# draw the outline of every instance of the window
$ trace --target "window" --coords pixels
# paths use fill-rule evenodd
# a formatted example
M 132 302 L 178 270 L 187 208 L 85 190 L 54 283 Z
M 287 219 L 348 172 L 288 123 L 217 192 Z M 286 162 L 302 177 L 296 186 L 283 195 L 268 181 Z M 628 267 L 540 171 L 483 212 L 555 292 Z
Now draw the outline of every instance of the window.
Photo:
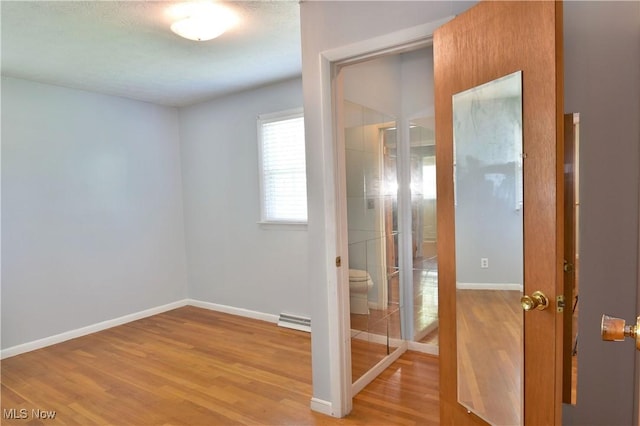
M 307 223 L 306 169 L 305 156 L 304 122 L 303 111 L 299 110 L 260 115 L 258 121 L 259 165 L 261 197 L 261 223 Z

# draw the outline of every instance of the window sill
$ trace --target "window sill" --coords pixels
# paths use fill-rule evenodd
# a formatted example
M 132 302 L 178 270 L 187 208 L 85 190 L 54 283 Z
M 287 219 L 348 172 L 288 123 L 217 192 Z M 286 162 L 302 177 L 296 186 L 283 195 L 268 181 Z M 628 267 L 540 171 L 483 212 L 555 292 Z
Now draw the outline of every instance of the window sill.
M 275 221 L 268 222 L 262 221 L 258 223 L 261 229 L 270 230 L 293 231 L 307 231 L 307 222 L 273 222 Z

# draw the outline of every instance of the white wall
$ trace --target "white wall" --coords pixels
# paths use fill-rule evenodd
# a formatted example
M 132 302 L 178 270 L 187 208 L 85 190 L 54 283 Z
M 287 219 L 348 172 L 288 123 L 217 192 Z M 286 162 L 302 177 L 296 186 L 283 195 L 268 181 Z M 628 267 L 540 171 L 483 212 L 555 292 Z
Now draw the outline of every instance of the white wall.
M 342 68 L 344 77 L 344 96 L 347 100 L 384 113 L 397 119 L 404 118 L 410 119 L 430 117 L 434 117 L 433 70 L 433 48 L 429 46 L 408 52 L 381 57 L 347 66 Z
M 640 150 L 640 2 L 576 2 L 570 1 L 564 5 L 565 57 L 565 112 L 580 112 L 580 183 L 581 193 L 580 222 L 579 319 L 577 408 L 566 410 L 563 423 L 569 425 L 632 425 L 634 377 L 640 373 L 633 370 L 635 349 L 632 341 L 616 343 L 600 341 L 600 322 L 603 312 L 632 321 L 637 315 L 638 253 Z
M 269 314 L 289 313 L 310 316 L 307 265 L 307 231 L 258 226 L 259 210 L 256 115 L 302 107 L 302 84 L 300 78 L 179 110 L 115 97 L 2 77 L 2 349 L 9 348 L 188 298 Z
M 186 298 L 186 278 L 177 112 L 173 109 L 130 100 L 2 77 L 2 348 L 14 346 Z
M 344 98 L 348 101 L 364 106 L 378 112 L 397 118 L 400 112 L 401 92 L 397 89 L 401 87 L 400 72 L 400 62 L 396 56 L 386 56 L 350 65 L 341 69 L 344 79 Z
M 300 78 L 256 90 L 244 92 L 186 108 L 180 110 L 182 166 L 189 279 L 189 296 L 194 299 L 276 315 L 282 312 L 310 316 L 307 259 L 307 229 L 285 229 L 274 226 L 268 228 L 260 225 L 257 137 L 257 116 L 261 114 L 302 107 L 302 83 Z
M 421 49 L 404 53 L 400 56 L 401 62 L 401 71 L 400 80 L 402 83 L 402 115 L 412 120 L 418 118 L 422 119 L 429 118 L 432 120 L 428 123 L 433 123 L 435 114 L 434 105 L 434 91 L 433 48 L 429 46 Z M 427 122 L 423 121 L 419 123 L 426 127 L 433 129 L 435 125 L 427 126 Z
M 312 329 L 313 398 L 328 403 L 326 411 L 334 411 L 338 408 L 332 406 L 339 398 L 339 387 L 335 374 L 337 362 L 332 356 L 333 345 L 331 324 L 336 319 L 330 317 L 328 300 L 334 298 L 337 279 L 335 259 L 338 254 L 334 188 L 335 184 L 334 153 L 330 134 L 323 134 L 323 125 L 329 117 L 324 116 L 322 97 L 331 95 L 322 91 L 320 54 L 325 51 L 396 31 L 438 20 L 465 10 L 470 4 L 466 2 L 418 2 L 383 1 L 379 2 L 301 2 L 301 14 L 305 113 L 309 210 L 309 263 L 308 267 L 311 297 L 316 302 L 311 305 Z
M 522 98 L 514 96 L 509 98 L 489 99 L 483 95 L 484 90 L 471 95 L 467 93 L 454 101 L 453 123 L 456 161 L 455 174 L 455 198 L 456 283 L 459 288 L 521 289 L 523 284 L 523 210 L 520 205 L 520 199 L 522 180 L 517 177 L 516 163 L 522 151 Z M 520 80 L 502 81 L 504 91 L 520 86 Z M 481 268 L 481 258 L 488 258 L 489 268 Z M 503 180 L 487 180 L 497 172 Z

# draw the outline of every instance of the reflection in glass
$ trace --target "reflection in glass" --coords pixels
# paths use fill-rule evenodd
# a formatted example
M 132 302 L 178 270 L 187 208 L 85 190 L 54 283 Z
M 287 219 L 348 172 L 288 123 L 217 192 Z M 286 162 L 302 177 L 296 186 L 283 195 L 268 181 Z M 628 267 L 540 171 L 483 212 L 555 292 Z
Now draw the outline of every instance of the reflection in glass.
M 382 142 L 382 134 L 387 128 L 395 126 L 393 118 L 363 106 L 345 100 L 344 110 L 345 114 L 345 150 L 350 304 L 352 339 L 352 381 L 354 382 L 391 352 L 400 342 L 399 286 L 397 256 L 397 219 L 394 215 L 394 207 L 397 203 L 397 185 L 395 159 L 385 152 Z
M 434 117 L 425 117 L 411 120 L 408 131 L 410 179 L 411 241 L 411 265 L 413 322 L 409 338 L 414 341 L 438 346 L 438 278 L 436 242 L 437 238 L 436 203 L 436 175 Z M 397 130 L 393 127 L 384 133 L 385 149 L 393 155 L 397 156 Z
M 436 196 L 436 176 L 434 120 L 430 118 L 412 120 L 410 127 L 410 147 L 412 230 L 413 265 L 414 321 L 414 341 L 437 344 L 438 312 L 438 276 L 436 243 L 437 239 Z
M 522 109 L 521 73 L 517 72 L 453 96 L 454 162 L 456 250 L 458 395 L 459 402 L 489 423 L 514 425 L 522 422 L 522 311 L 519 303 L 523 287 Z

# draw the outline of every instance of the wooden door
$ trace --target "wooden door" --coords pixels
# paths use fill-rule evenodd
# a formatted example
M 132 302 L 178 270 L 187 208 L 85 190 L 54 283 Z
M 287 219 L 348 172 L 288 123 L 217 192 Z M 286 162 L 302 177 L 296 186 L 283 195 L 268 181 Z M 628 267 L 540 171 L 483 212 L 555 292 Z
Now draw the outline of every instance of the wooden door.
M 486 2 L 480 3 L 441 27 L 434 33 L 434 48 L 438 206 L 438 248 L 439 270 L 441 422 L 445 425 L 486 424 L 483 420 L 457 402 L 457 381 L 455 221 L 453 162 L 452 95 L 518 71 L 522 71 L 523 156 L 524 205 L 523 209 L 524 257 L 524 293 L 530 295 L 535 291 L 543 291 L 552 303 L 548 309 L 523 313 L 524 362 L 523 367 L 523 423 L 530 425 L 561 425 L 562 375 L 562 341 L 563 315 L 556 312 L 556 297 L 563 294 L 563 133 L 562 3 L 557 2 Z M 505 332 L 496 326 L 495 333 Z

